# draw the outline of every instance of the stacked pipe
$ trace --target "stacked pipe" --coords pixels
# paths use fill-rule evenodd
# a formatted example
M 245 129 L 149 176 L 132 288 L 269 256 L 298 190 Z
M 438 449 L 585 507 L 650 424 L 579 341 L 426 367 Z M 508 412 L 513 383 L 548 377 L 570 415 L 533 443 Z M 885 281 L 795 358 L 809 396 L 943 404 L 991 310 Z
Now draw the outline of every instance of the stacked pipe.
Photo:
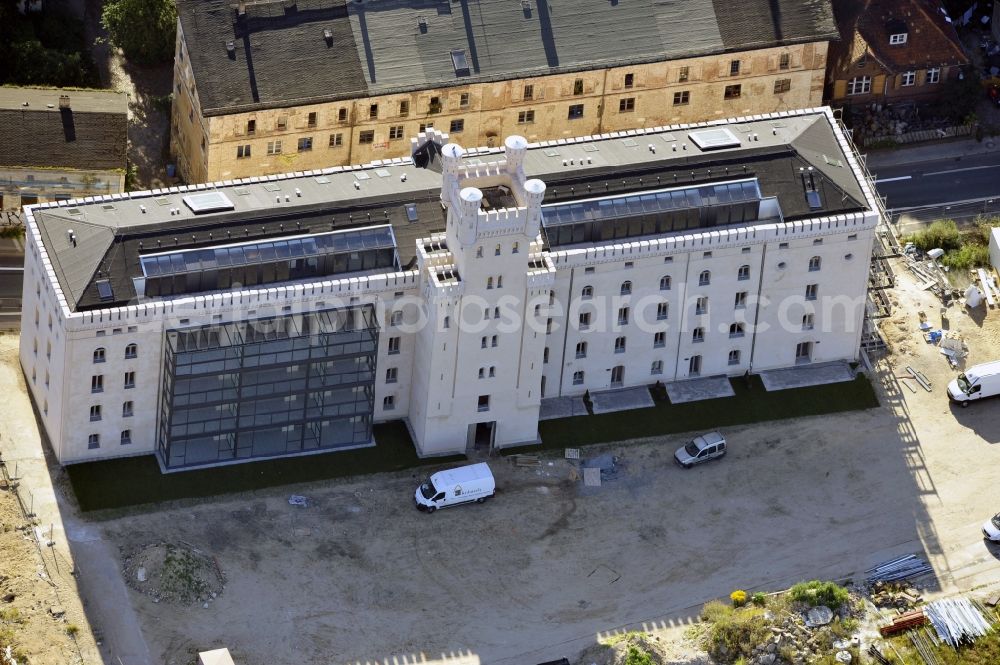
M 956 599 L 946 599 L 935 601 L 927 605 L 925 611 L 941 640 L 946 643 L 957 648 L 964 640 L 970 643 L 989 632 L 991 626 L 980 611 L 968 598 L 961 597 Z
M 922 559 L 913 555 L 908 555 L 884 562 L 866 571 L 868 583 L 904 580 L 932 572 L 932 568 Z

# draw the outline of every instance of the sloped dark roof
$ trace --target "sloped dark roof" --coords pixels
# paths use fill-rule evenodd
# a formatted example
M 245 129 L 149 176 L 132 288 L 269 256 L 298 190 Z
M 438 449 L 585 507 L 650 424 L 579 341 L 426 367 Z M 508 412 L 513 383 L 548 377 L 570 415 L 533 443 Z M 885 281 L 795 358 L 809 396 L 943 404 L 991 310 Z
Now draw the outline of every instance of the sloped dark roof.
M 854 74 L 848 70 L 866 55 L 871 55 L 890 75 L 930 67 L 967 65 L 969 61 L 953 24 L 945 15 L 940 0 L 834 0 L 834 11 L 842 39 L 830 47 L 830 71 L 835 79 L 852 78 Z M 890 34 L 896 34 L 907 33 L 907 42 L 897 45 L 889 44 Z
M 46 203 L 31 210 L 71 309 L 81 311 L 127 304 L 136 297 L 133 278 L 141 277 L 140 255 L 176 249 L 206 248 L 231 242 L 280 239 L 284 236 L 392 224 L 401 267 L 413 263 L 417 240 L 445 230 L 446 214 L 440 203 L 441 171 L 417 167 L 407 158 L 359 167 L 335 167 L 314 172 L 205 185 L 186 191 L 133 192 L 111 201 Z M 740 145 L 703 152 L 690 138 L 689 132 L 703 124 L 684 130 L 653 129 L 636 138 L 607 135 L 583 142 L 532 144 L 525 158 L 525 172 L 546 182 L 545 203 L 563 202 L 592 197 L 591 192 L 615 194 L 750 177 L 756 178 L 765 197 L 777 197 L 785 221 L 867 210 L 872 206 L 825 112 L 807 111 L 727 125 L 740 139 Z M 203 190 L 223 192 L 233 204 L 233 210 L 196 215 L 182 200 L 185 196 Z M 811 210 L 803 193 L 802 172 L 812 166 L 823 208 Z M 110 279 L 114 301 L 100 300 L 96 280 Z M 467 161 L 492 160 L 492 154 L 479 156 L 470 150 Z M 415 206 L 416 220 L 407 215 L 406 206 Z M 578 162 L 578 166 L 565 167 L 567 158 Z
M 127 96 L 114 91 L 45 89 L 0 87 L 0 167 L 57 167 L 89 170 L 124 169 L 126 164 L 127 134 Z M 69 108 L 60 108 L 60 95 L 69 96 Z
M 217 115 L 256 108 L 297 106 L 304 103 L 356 98 L 490 80 L 498 80 L 762 48 L 783 44 L 837 39 L 830 0 L 633 0 L 619 2 L 568 0 L 563 5 L 543 0 L 429 0 L 279 0 L 247 3 L 241 16 L 232 0 L 177 0 L 178 12 L 204 115 Z M 463 52 L 469 73 L 457 69 L 451 54 Z

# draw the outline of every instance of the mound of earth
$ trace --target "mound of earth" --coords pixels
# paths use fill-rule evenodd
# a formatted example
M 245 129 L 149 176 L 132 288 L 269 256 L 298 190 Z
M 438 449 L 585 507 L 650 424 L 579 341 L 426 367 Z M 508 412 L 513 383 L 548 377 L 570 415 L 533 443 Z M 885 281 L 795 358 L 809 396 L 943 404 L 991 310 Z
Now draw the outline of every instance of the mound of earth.
M 146 545 L 125 558 L 123 572 L 127 584 L 137 591 L 149 596 L 156 602 L 163 600 L 187 604 L 198 602 L 210 602 L 223 592 L 225 581 L 215 559 L 190 546 L 167 543 Z
M 612 643 L 596 644 L 582 653 L 578 661 L 578 665 L 625 665 L 632 662 L 647 663 L 651 665 L 670 665 L 675 662 L 668 658 L 661 644 L 647 635 L 638 633 L 628 633 Z M 643 654 L 648 655 L 648 660 L 644 659 Z M 630 661 L 630 650 L 633 654 Z

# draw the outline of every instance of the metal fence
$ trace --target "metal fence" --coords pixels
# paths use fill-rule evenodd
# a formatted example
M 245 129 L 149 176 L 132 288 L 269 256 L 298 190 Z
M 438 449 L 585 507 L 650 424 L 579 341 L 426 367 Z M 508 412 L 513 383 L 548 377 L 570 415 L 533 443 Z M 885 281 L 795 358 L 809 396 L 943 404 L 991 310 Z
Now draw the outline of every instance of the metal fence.
M 889 134 L 865 137 L 865 145 L 871 145 L 884 141 L 890 141 L 900 145 L 947 138 L 969 136 L 973 135 L 976 125 L 961 125 L 919 130 L 897 134 Z

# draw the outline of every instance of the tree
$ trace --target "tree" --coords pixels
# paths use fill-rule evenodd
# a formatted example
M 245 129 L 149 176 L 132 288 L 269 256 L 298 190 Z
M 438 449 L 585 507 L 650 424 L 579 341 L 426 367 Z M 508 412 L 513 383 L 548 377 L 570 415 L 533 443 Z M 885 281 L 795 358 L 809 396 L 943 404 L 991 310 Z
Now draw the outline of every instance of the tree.
M 174 56 L 176 28 L 176 12 L 174 0 L 109 0 L 103 8 L 102 23 L 108 31 L 112 44 L 122 49 L 127 58 L 137 63 L 146 64 L 168 61 Z

